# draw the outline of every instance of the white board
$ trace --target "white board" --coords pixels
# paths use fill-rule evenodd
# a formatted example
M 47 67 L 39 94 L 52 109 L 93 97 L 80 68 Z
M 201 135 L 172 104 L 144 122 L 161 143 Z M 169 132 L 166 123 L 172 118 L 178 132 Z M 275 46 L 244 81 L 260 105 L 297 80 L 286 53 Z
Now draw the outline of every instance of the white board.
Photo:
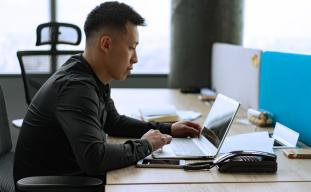
M 222 43 L 214 43 L 212 50 L 212 89 L 219 93 L 226 95 L 235 99 L 240 102 L 243 107 L 247 108 L 251 108 L 258 109 L 259 87 L 259 69 L 261 53 L 261 50 L 246 48 L 241 46 Z

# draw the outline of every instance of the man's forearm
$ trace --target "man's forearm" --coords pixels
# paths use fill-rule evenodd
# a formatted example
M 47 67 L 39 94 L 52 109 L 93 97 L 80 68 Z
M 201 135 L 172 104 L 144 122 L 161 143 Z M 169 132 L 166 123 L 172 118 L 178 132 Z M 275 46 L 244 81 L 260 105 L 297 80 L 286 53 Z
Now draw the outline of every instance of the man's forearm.
M 151 129 L 159 130 L 162 133 L 171 135 L 171 124 L 145 122 L 122 115 L 120 115 L 117 119 L 114 124 L 109 126 L 105 127 L 105 132 L 110 135 L 113 136 L 130 137 L 135 138 L 139 138 L 144 134 Z M 112 126 L 114 127 L 109 127 Z

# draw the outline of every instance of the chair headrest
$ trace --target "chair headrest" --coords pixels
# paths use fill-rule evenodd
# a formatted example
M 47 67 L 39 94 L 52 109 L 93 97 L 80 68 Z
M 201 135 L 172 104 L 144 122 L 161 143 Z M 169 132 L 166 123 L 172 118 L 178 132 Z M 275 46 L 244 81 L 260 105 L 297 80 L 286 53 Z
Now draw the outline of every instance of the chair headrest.
M 37 36 L 36 46 L 49 44 L 51 45 L 64 44 L 75 45 L 79 45 L 81 41 L 81 31 L 79 27 L 73 24 L 65 23 L 54 22 L 50 22 L 48 23 L 44 23 L 39 25 L 36 30 Z

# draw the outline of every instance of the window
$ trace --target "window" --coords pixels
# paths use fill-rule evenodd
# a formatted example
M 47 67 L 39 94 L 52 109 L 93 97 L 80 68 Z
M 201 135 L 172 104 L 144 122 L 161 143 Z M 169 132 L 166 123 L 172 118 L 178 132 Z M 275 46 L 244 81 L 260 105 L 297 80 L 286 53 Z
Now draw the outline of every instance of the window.
M 1 25 L 0 36 L 0 74 L 20 74 L 20 69 L 16 53 L 19 50 L 38 49 L 42 49 L 46 48 L 45 46 L 35 47 L 36 37 L 36 28 L 40 23 L 48 22 L 49 18 L 49 0 L 26 0 L 28 1 L 20 0 L 1 0 L 0 11 L 0 21 Z
M 308 20 L 311 16 L 309 9 L 311 2 L 307 0 L 296 1 L 292 0 L 246 0 L 245 2 L 243 46 L 261 49 L 296 53 L 311 54 L 311 24 Z M 3 26 L 0 31 L 0 74 L 20 74 L 20 69 L 16 55 L 16 50 L 43 49 L 48 49 L 49 46 L 35 47 L 36 34 L 35 29 L 40 24 L 49 21 L 50 10 L 49 5 L 51 0 L 1 0 L 0 11 L 0 21 Z M 139 58 L 139 62 L 134 68 L 134 73 L 147 74 L 165 74 L 169 72 L 170 30 L 170 0 L 123 0 L 123 2 L 130 5 L 142 15 L 146 20 L 147 26 L 139 28 L 140 36 L 140 44 L 137 49 Z M 83 30 L 83 24 L 87 14 L 97 5 L 103 2 L 102 0 L 94 0 L 90 1 L 82 0 L 59 0 L 57 3 L 57 17 L 58 21 L 76 24 Z M 59 49 L 73 49 L 73 46 L 59 46 Z M 75 49 L 84 49 L 84 34 L 81 45 Z
M 134 0 L 123 0 L 119 2 L 123 2 L 131 6 L 146 19 L 147 27 L 139 27 L 139 33 L 140 41 L 137 50 L 139 60 L 137 65 L 134 66 L 133 73 L 140 74 L 167 74 L 169 71 L 169 64 L 170 32 L 170 8 L 171 0 Z M 96 6 L 103 2 L 102 0 L 95 0 L 91 1 L 81 0 L 65 0 L 57 2 L 57 20 L 60 22 L 66 22 L 78 25 L 81 29 L 83 31 L 84 22 L 88 13 Z M 83 33 L 83 37 L 80 46 L 76 49 L 84 49 L 85 43 L 85 37 Z M 58 47 L 64 49 L 68 48 L 72 49 L 72 46 L 60 46 Z
M 311 1 L 307 0 L 302 0 L 298 1 L 292 0 L 245 0 L 244 27 L 244 40 L 243 45 L 246 47 L 258 48 L 263 50 L 307 54 L 311 54 L 311 23 L 309 20 L 311 13 L 310 9 L 311 5 Z

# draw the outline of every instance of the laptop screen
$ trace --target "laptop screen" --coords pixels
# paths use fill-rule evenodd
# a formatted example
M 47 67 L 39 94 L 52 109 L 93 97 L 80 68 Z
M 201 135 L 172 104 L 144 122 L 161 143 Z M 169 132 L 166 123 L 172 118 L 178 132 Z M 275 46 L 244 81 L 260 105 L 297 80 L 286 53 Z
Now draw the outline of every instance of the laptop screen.
M 202 132 L 201 135 L 208 139 L 215 147 L 218 151 L 221 145 L 229 129 L 237 111 L 239 107 L 239 103 L 236 101 L 221 94 L 218 94 L 214 103 L 211 109 L 203 126 Z

